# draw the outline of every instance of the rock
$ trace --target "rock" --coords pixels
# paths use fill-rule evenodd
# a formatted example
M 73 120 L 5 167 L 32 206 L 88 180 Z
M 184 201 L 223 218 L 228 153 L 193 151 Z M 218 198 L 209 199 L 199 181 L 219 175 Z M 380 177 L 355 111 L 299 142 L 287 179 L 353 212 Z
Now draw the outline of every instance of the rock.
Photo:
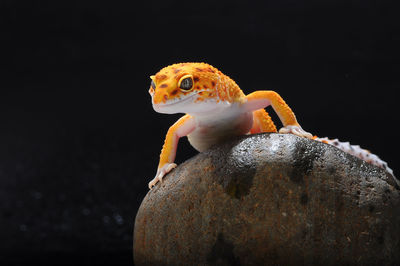
M 147 193 L 136 216 L 134 232 L 134 265 L 295 265 L 301 264 L 312 265 L 400 265 L 400 191 L 395 179 L 384 171 L 329 145 L 288 134 L 260 134 L 246 136 L 220 145 L 198 155 L 183 163 L 165 177 L 164 182 Z

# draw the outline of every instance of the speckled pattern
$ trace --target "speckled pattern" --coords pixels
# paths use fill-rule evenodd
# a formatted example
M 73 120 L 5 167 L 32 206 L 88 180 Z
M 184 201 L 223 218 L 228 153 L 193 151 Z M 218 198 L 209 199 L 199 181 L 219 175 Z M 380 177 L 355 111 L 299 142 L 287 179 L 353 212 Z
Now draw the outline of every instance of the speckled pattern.
M 100 130 L 90 129 L 73 129 L 53 135 L 42 133 L 39 137 L 31 127 L 29 132 L 35 141 L 17 136 L 8 138 L 7 152 L 0 152 L 0 240 L 0 265 L 132 265 L 132 230 L 135 213 L 146 192 L 145 181 L 136 174 L 134 162 L 139 160 L 137 143 L 131 142 L 133 132 L 129 127 L 114 124 L 109 128 Z
M 392 265 L 400 263 L 400 190 L 392 176 L 380 169 L 329 145 L 288 134 L 271 133 L 245 136 L 218 146 L 200 154 L 182 164 L 175 169 L 145 197 L 136 217 L 134 237 L 134 255 L 136 265 L 156 265 L 160 264 L 175 265 L 206 264 L 211 265 L 286 265 L 290 264 L 325 265 L 359 264 Z

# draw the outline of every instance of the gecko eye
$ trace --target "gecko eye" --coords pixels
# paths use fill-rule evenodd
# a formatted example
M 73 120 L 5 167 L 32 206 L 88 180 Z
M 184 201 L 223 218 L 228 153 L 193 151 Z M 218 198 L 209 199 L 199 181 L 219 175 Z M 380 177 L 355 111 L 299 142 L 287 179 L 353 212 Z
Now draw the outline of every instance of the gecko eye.
M 180 81 L 179 86 L 180 89 L 184 91 L 188 91 L 192 89 L 193 87 L 193 81 L 191 76 L 187 77 L 183 77 Z

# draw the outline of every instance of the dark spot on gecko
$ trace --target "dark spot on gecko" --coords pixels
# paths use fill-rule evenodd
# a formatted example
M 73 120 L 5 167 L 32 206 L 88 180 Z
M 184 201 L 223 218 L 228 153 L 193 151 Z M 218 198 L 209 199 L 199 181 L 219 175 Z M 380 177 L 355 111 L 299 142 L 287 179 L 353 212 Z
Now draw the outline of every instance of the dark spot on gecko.
M 338 146 L 339 144 L 339 142 L 338 141 L 334 141 L 333 144 L 333 145 Z
M 172 95 L 176 95 L 178 92 L 177 88 L 176 90 L 172 91 L 171 94 Z
M 211 81 L 212 87 L 215 87 L 216 83 L 213 81 Z
M 196 83 L 197 82 L 199 81 L 199 77 L 195 76 L 194 75 L 193 79 Z
M 206 89 L 208 89 L 208 86 L 204 84 L 203 87 Z
M 201 88 L 197 85 L 196 88 L 198 90 Z
M 163 74 L 160 74 L 156 75 L 156 78 L 159 82 L 164 80 L 168 77 L 167 76 Z
M 165 84 L 163 84 L 158 87 L 163 88 L 167 88 L 168 86 L 168 85 L 164 83 Z
M 204 72 L 204 69 L 196 67 L 195 69 L 200 72 Z
M 215 72 L 212 68 L 208 67 L 207 70 L 208 72 L 215 73 Z
M 182 69 L 174 69 L 173 73 L 174 71 L 174 75 L 175 74 L 179 73 L 181 70 Z

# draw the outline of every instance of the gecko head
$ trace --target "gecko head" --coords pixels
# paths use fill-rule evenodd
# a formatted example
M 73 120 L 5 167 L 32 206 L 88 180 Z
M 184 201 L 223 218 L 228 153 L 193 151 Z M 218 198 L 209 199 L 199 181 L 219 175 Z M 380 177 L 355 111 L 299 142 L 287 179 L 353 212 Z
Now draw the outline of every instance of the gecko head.
M 160 113 L 200 113 L 210 111 L 215 109 L 215 103 L 219 101 L 217 90 L 220 78 L 220 73 L 216 68 L 204 63 L 181 63 L 168 66 L 162 69 L 155 75 L 150 77 L 151 81 L 149 92 L 152 98 L 152 103 L 154 110 Z

